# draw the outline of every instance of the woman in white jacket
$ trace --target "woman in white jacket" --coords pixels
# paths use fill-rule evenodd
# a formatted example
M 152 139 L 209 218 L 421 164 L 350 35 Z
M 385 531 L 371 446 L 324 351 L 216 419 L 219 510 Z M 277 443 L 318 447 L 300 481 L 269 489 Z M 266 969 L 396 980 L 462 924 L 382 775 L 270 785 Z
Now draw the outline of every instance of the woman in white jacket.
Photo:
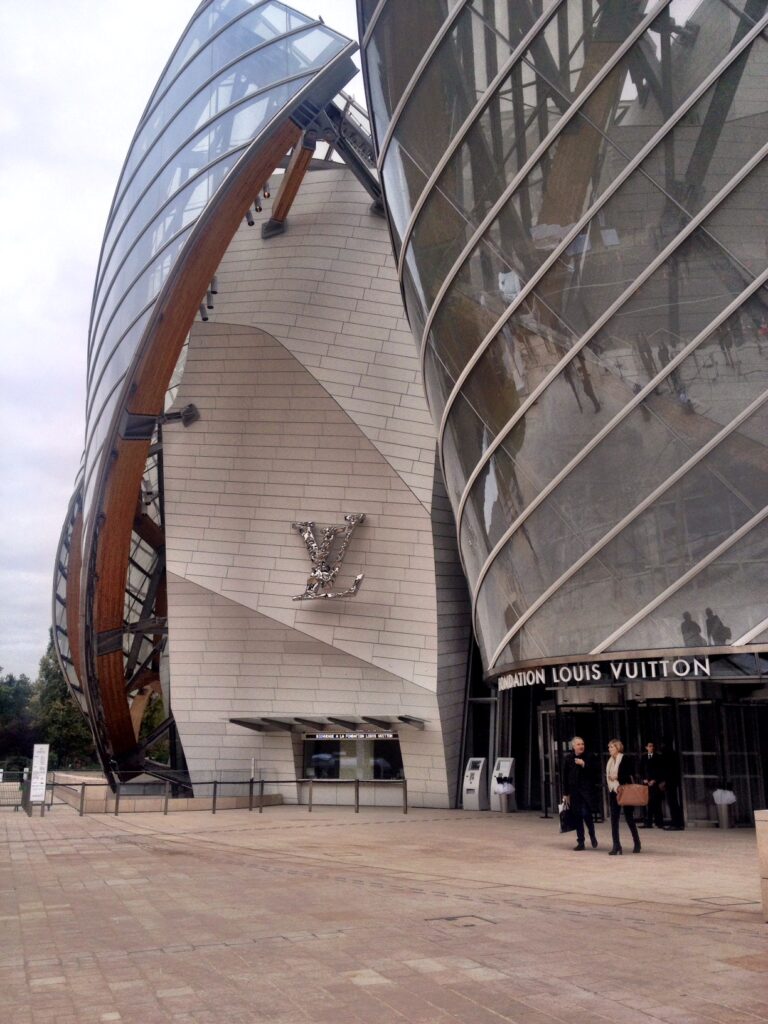
M 642 852 L 638 829 L 634 819 L 634 807 L 626 806 L 622 808 L 618 803 L 618 787 L 632 782 L 632 768 L 629 758 L 625 756 L 623 742 L 618 739 L 611 739 L 608 744 L 609 759 L 606 766 L 606 781 L 609 794 L 610 814 L 613 846 L 608 855 L 622 855 L 622 849 L 619 836 L 620 815 L 623 808 L 624 817 L 634 841 L 633 853 Z

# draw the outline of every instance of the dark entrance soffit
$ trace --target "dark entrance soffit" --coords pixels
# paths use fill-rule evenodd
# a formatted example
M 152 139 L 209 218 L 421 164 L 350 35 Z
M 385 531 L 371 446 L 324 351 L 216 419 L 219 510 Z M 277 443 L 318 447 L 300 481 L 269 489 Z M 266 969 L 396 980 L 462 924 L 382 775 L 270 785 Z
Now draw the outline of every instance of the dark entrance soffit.
M 229 723 L 260 732 L 301 731 L 309 728 L 318 730 L 331 729 L 342 723 L 347 727 L 354 729 L 375 726 L 379 728 L 389 730 L 400 725 L 421 730 L 425 727 L 425 719 L 404 715 L 392 720 L 376 716 L 354 716 L 341 718 L 336 716 L 318 715 L 313 717 L 263 716 L 248 718 L 228 718 Z

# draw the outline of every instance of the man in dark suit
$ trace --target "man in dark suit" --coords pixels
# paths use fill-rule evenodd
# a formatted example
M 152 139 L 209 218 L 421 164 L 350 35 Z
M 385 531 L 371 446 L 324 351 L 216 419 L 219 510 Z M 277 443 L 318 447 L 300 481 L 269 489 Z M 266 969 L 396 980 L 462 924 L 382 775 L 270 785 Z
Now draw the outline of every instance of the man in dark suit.
M 575 735 L 571 742 L 571 750 L 566 756 L 563 763 L 563 795 L 576 820 L 577 844 L 573 850 L 582 852 L 585 848 L 585 823 L 590 837 L 591 847 L 596 848 L 598 843 L 594 827 L 594 818 L 596 799 L 597 772 L 598 768 L 594 755 L 586 754 L 584 739 Z
M 660 753 L 656 752 L 654 741 L 647 741 L 645 745 L 645 751 L 640 760 L 640 776 L 642 780 L 649 788 L 649 801 L 646 807 L 644 827 L 651 828 L 655 825 L 662 830 L 664 826 L 663 813 L 663 795 L 666 784 L 664 769 L 664 762 Z

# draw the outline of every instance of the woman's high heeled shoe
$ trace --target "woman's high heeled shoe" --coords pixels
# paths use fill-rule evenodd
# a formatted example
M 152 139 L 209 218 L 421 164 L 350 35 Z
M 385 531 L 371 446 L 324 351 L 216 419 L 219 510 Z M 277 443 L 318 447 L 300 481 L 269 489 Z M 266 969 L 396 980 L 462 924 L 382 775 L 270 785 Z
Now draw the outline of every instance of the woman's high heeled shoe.
M 612 849 L 609 851 L 609 855 L 613 856 L 614 855 L 622 855 L 623 852 L 621 846 L 614 845 Z

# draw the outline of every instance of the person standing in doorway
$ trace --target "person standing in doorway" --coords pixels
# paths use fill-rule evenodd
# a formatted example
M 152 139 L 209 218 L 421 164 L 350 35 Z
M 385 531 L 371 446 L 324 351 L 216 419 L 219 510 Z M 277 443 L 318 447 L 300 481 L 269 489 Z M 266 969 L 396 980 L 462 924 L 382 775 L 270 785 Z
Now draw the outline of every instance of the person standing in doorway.
M 628 759 L 625 755 L 622 741 L 618 739 L 612 739 L 608 744 L 608 750 L 609 758 L 606 767 L 606 778 L 609 796 L 612 838 L 613 844 L 609 855 L 621 855 L 623 852 L 620 840 L 619 829 L 620 818 L 622 810 L 634 842 L 633 853 L 641 853 L 641 848 L 639 833 L 634 818 L 634 807 L 626 806 L 622 808 L 618 801 L 618 787 L 632 782 L 632 767 Z
M 646 808 L 644 827 L 651 828 L 655 825 L 660 829 L 664 828 L 663 813 L 663 791 L 666 786 L 663 769 L 663 762 L 660 754 L 656 752 L 655 744 L 652 740 L 645 743 L 645 753 L 641 756 L 640 767 L 640 775 L 643 781 L 649 788 L 649 802 Z
M 586 752 L 586 745 L 582 737 L 574 736 L 571 742 L 571 749 L 564 759 L 563 772 L 563 795 L 576 820 L 577 844 L 573 851 L 583 851 L 585 847 L 585 824 L 592 848 L 597 848 L 598 844 L 594 826 L 596 780 L 597 774 L 595 758 Z

